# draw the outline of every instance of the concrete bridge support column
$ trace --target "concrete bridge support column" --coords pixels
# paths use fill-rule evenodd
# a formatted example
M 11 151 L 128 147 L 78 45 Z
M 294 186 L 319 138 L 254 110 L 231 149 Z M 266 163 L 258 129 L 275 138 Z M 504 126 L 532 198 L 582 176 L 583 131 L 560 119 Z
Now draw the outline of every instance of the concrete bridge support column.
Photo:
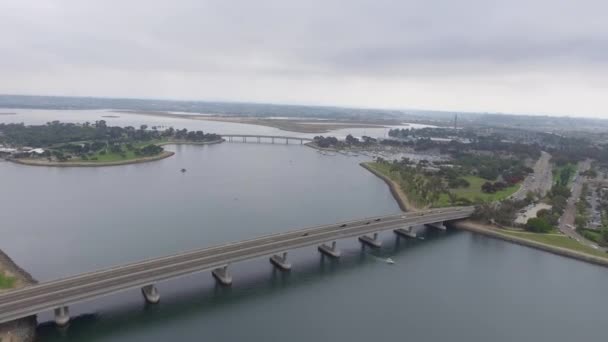
M 271 137 L 271 143 L 274 144 L 274 137 Z
M 214 269 L 212 272 L 213 277 L 215 278 L 218 283 L 224 286 L 230 286 L 232 283 L 232 277 L 228 274 L 227 269 L 228 265 L 222 267 Z
M 55 323 L 59 326 L 65 326 L 69 323 L 70 319 L 69 312 L 69 308 L 66 306 L 62 306 L 58 308 L 57 307 L 54 311 L 55 315 Z
M 289 144 L 289 140 L 287 137 L 285 140 L 285 144 Z
M 246 137 L 243 136 L 242 138 L 242 142 L 245 143 L 246 143 Z
M 336 241 L 332 241 L 331 247 L 325 244 L 318 246 L 318 250 L 323 254 L 333 258 L 339 258 L 341 255 L 340 249 L 339 251 L 336 246 Z
M 300 143 L 302 146 L 303 142 L 303 139 L 300 139 Z
M 257 137 L 257 142 L 259 145 L 261 138 L 260 137 Z
M 444 224 L 443 222 L 438 222 L 436 223 L 426 224 L 426 226 L 434 228 L 441 230 L 447 230 L 447 228 Z
M 364 244 L 368 245 L 375 248 L 380 248 L 382 244 L 380 240 L 378 240 L 378 233 L 374 233 L 372 237 L 367 236 L 367 235 L 359 237 L 359 241 Z
M 160 300 L 160 295 L 157 289 L 154 285 L 149 285 L 142 287 L 141 291 L 146 301 L 151 304 L 157 304 Z
M 270 258 L 270 262 L 277 268 L 283 271 L 289 271 L 291 268 L 291 264 L 287 262 L 287 252 L 283 252 L 282 256 L 278 255 L 274 255 Z
M 413 229 L 413 227 L 410 227 L 406 229 L 404 228 L 395 229 L 394 232 L 396 234 L 399 236 L 405 237 L 408 238 L 417 238 L 416 233 Z
M 231 142 L 233 141 L 231 135 L 229 138 L 228 136 L 228 141 Z

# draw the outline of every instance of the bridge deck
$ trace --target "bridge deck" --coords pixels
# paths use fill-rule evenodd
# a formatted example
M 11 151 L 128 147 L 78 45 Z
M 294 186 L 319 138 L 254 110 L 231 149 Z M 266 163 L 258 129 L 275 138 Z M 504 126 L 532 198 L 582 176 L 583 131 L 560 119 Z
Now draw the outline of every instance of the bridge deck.
M 329 241 L 362 235 L 397 228 L 467 218 L 473 213 L 473 207 L 439 209 L 378 217 L 327 225 L 268 235 L 248 240 L 240 241 L 143 261 L 38 284 L 33 286 L 5 293 L 0 295 L 0 323 L 24 317 L 55 308 L 133 288 L 142 287 L 160 281 L 212 269 L 247 259 L 274 254 L 292 249 L 319 244 Z
M 265 138 L 272 139 L 270 138 L 281 139 L 299 140 L 308 141 L 313 141 L 313 139 L 305 137 L 289 136 L 284 136 L 262 135 L 256 135 L 236 134 L 221 134 L 222 137 L 241 138 Z

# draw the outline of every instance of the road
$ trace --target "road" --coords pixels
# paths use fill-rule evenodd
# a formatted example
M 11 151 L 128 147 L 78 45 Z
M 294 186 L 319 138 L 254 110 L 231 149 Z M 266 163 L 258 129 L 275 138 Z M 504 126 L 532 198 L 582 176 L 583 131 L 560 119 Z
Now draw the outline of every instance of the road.
M 539 192 L 542 199 L 552 187 L 552 170 L 550 162 L 551 155 L 545 151 L 541 151 L 541 155 L 533 167 L 534 172 L 526 177 L 520 189 L 512 195 L 512 198 L 516 200 L 523 200 L 529 191 L 535 192 Z
M 605 249 L 597 247 L 597 244 L 584 238 L 584 237 L 577 233 L 575 229 L 569 227 L 567 226 L 575 227 L 576 209 L 576 204 L 582 192 L 582 187 L 586 177 L 581 176 L 580 173 L 587 171 L 591 165 L 591 160 L 586 160 L 582 162 L 579 162 L 577 171 L 575 175 L 576 179 L 573 183 L 572 188 L 571 195 L 568 201 L 559 223 L 559 230 L 566 235 L 578 241 L 582 244 L 586 245 L 590 247 L 605 250 Z
M 0 323 L 24 317 L 55 308 L 129 289 L 142 287 L 156 282 L 225 266 L 231 263 L 262 256 L 266 256 L 292 249 L 314 245 L 345 238 L 354 237 L 386 230 L 458 219 L 469 217 L 474 212 L 474 207 L 459 207 L 428 210 L 414 213 L 405 213 L 307 228 L 283 233 L 279 233 L 256 238 L 143 261 L 39 284 L 0 295 Z

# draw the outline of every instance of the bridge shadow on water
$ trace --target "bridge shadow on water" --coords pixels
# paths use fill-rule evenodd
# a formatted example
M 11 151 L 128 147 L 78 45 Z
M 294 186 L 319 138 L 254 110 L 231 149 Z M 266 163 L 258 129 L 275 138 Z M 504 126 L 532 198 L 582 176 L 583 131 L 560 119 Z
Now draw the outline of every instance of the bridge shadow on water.
M 88 313 L 72 317 L 69 326 L 61 328 L 56 326 L 54 322 L 45 322 L 39 325 L 37 331 L 38 336 L 46 341 L 94 341 L 98 339 L 106 340 L 117 334 L 143 329 L 156 324 L 196 316 L 203 316 L 236 304 L 240 304 L 273 295 L 281 291 L 294 291 L 315 282 L 325 281 L 354 272 L 361 271 L 361 265 L 383 262 L 389 257 L 399 260 L 409 253 L 413 253 L 440 243 L 452 235 L 461 233 L 456 230 L 441 231 L 420 227 L 416 229 L 425 239 L 406 239 L 387 232 L 383 233 L 383 244 L 381 249 L 372 249 L 356 242 L 345 244 L 341 249 L 342 255 L 341 259 L 332 259 L 308 248 L 304 249 L 307 253 L 317 253 L 317 255 L 293 260 L 293 270 L 289 272 L 282 272 L 273 267 L 265 260 L 265 267 L 257 259 L 251 271 L 235 280 L 233 287 L 223 287 L 212 282 L 202 281 L 200 285 L 169 293 L 164 296 L 161 289 L 161 302 L 157 304 L 147 304 L 141 297 L 141 305 L 130 304 L 102 309 L 100 313 Z M 197 281 L 206 277 L 201 274 L 189 276 L 188 282 Z M 179 288 L 181 279 L 168 280 L 173 287 Z

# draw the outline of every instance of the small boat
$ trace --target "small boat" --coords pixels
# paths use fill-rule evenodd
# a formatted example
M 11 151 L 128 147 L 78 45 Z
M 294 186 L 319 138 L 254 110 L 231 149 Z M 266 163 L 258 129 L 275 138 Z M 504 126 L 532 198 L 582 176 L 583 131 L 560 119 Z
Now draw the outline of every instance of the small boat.
M 185 173 L 186 171 L 185 167 L 184 169 L 183 167 L 181 170 L 182 173 Z
M 396 263 L 392 260 L 394 259 L 388 258 L 384 261 L 388 264 L 393 264 Z

